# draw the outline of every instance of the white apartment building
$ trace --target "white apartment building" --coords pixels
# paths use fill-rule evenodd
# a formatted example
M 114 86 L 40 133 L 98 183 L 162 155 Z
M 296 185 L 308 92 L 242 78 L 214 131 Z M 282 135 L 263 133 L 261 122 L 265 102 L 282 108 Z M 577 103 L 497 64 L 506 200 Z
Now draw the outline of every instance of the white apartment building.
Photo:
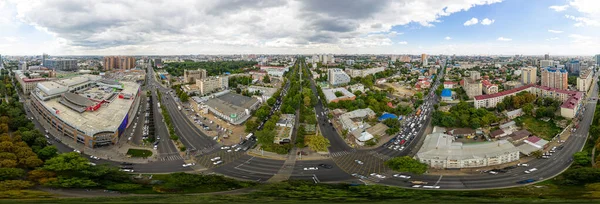
M 540 60 L 540 67 L 544 68 L 545 67 L 553 67 L 555 65 L 553 60 Z
M 211 76 L 213 77 L 208 77 L 196 80 L 196 85 L 198 86 L 200 94 L 203 95 L 219 90 L 223 90 L 228 89 L 228 77 L 226 76 Z
M 591 86 L 593 79 L 592 74 L 593 76 L 593 67 L 590 69 L 585 69 L 581 71 L 579 76 L 577 79 L 577 90 L 583 92 L 587 92 Z
M 519 160 L 520 154 L 519 150 L 511 143 L 505 140 L 500 140 L 492 142 L 485 142 L 473 144 L 464 144 L 461 142 L 455 142 L 453 136 L 442 133 L 432 133 L 434 134 L 427 135 L 421 148 L 416 155 L 416 157 L 419 161 L 428 165 L 432 168 L 440 169 L 451 168 L 466 168 L 492 166 L 511 162 Z
M 328 70 L 328 77 L 329 83 L 333 86 L 337 86 L 349 83 L 351 79 L 350 76 L 345 73 L 342 69 L 334 68 Z
M 348 75 L 352 77 L 364 77 L 373 74 L 385 71 L 385 67 L 376 67 L 378 68 L 362 69 L 358 69 L 346 68 L 346 70 L 345 70 Z

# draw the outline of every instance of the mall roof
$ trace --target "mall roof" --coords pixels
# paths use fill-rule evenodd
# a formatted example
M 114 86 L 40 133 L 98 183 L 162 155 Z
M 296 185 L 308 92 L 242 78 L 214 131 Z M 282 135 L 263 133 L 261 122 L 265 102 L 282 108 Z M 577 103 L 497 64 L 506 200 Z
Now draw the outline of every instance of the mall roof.
M 418 152 L 416 156 L 421 159 L 425 159 L 429 158 L 434 159 L 459 160 L 472 159 L 491 158 L 510 153 L 519 151 L 513 144 L 505 140 L 501 140 L 492 142 L 484 142 L 469 144 L 464 144 L 460 142 L 454 142 L 454 137 L 443 133 L 432 133 L 434 134 L 427 135 L 420 150 Z

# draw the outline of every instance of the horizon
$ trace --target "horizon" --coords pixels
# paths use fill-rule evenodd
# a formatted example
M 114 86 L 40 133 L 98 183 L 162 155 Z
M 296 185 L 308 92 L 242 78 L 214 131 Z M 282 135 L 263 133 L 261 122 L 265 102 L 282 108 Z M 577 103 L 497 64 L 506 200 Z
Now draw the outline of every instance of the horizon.
M 281 0 L 249 1 L 197 1 L 172 3 L 168 1 L 120 1 L 116 2 L 100 1 L 87 2 L 71 1 L 30 1 L 0 0 L 0 54 L 8 56 L 27 56 L 48 53 L 53 56 L 103 56 L 118 55 L 143 56 L 220 55 L 242 54 L 285 55 L 328 53 L 339 55 L 417 55 L 424 53 L 433 55 L 482 56 L 537 56 L 549 53 L 553 56 L 595 56 L 600 51 L 600 9 L 600 2 L 591 0 L 558 0 L 536 1 L 500 0 L 463 0 L 445 1 L 433 0 L 426 2 L 415 0 L 391 1 L 331 1 L 323 2 L 315 0 L 301 1 Z

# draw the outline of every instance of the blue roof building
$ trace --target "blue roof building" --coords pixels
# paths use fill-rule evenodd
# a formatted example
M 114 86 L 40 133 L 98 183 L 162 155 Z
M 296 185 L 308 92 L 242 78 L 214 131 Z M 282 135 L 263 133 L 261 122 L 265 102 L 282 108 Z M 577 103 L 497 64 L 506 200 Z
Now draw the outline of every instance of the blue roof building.
M 395 115 L 390 113 L 385 113 L 377 119 L 380 121 L 383 121 L 387 119 L 395 119 L 399 118 Z
M 452 101 L 452 91 L 449 89 L 443 89 L 441 95 L 442 101 Z

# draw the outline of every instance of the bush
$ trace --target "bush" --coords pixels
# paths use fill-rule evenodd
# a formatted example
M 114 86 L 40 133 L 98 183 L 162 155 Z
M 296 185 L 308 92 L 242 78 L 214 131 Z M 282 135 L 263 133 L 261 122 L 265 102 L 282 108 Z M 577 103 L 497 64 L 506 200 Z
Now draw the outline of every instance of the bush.
M 133 157 L 148 157 L 152 156 L 152 152 L 148 150 L 140 149 L 130 149 L 127 151 L 127 155 L 131 155 Z
M 19 180 L 8 180 L 4 181 L 1 181 L 0 184 L 0 191 L 14 190 L 18 190 L 30 188 L 34 186 L 34 184 L 33 183 L 29 181 Z
M 392 169 L 396 171 L 413 173 L 416 174 L 421 174 L 425 173 L 428 167 L 427 165 L 423 163 L 408 156 L 403 156 L 401 157 L 396 157 L 389 160 L 385 162 L 386 165 Z
M 0 168 L 0 181 L 2 181 L 11 179 L 15 179 L 23 177 L 25 175 L 25 171 L 23 169 L 13 168 Z
M 122 184 L 116 184 L 107 186 L 108 191 L 109 190 L 120 191 L 130 191 L 142 189 L 144 187 L 140 184 L 134 184 L 124 183 Z

